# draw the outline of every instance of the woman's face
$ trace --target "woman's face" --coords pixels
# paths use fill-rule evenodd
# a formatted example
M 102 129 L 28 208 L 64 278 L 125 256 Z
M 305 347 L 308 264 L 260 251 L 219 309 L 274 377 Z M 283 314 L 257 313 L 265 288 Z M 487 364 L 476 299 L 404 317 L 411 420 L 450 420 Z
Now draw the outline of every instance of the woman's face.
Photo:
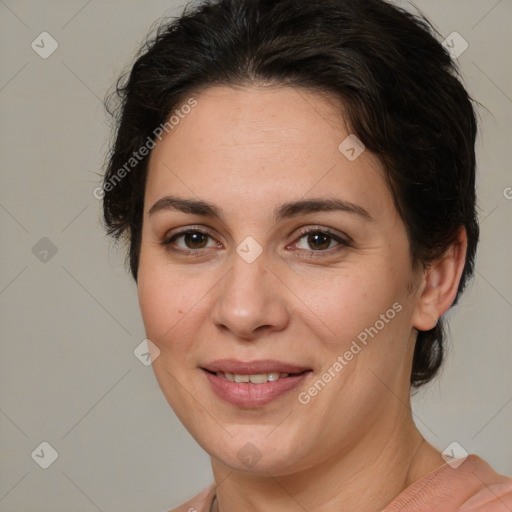
M 197 102 L 152 150 L 145 193 L 142 241 L 137 289 L 147 336 L 160 351 L 152 366 L 167 400 L 186 428 L 214 459 L 234 469 L 284 475 L 322 463 L 357 446 L 380 446 L 379 436 L 387 436 L 409 397 L 409 380 L 414 338 L 413 329 L 421 275 L 412 268 L 405 227 L 397 212 L 378 159 L 367 150 L 361 152 L 341 119 L 342 105 L 319 94 L 285 87 L 236 88 L 213 87 L 193 97 Z

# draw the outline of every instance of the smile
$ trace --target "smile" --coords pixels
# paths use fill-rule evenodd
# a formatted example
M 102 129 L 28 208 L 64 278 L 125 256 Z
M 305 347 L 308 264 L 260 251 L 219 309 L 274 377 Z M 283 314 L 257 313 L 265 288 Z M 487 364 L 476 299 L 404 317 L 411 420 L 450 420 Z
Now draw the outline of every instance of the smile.
M 245 374 L 235 374 L 224 372 L 216 372 L 216 376 L 224 378 L 231 382 L 242 383 L 263 384 L 267 382 L 273 382 L 278 380 L 278 379 L 287 377 L 291 374 L 287 373 L 281 373 L 277 372 L 254 374 L 249 375 Z
M 264 406 L 279 398 L 284 398 L 287 393 L 298 386 L 311 374 L 312 370 L 297 366 L 274 361 L 262 361 L 247 363 L 231 360 L 223 360 L 210 364 L 206 367 L 201 368 L 211 391 L 223 401 L 240 408 L 255 408 Z

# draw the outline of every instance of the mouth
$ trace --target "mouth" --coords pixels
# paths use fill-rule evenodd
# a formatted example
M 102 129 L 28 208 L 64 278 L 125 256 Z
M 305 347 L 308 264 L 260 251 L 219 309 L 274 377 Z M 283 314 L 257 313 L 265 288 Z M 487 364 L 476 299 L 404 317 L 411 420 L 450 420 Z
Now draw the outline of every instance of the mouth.
M 247 408 L 261 407 L 284 395 L 297 386 L 312 373 L 312 369 L 272 360 L 263 360 L 247 363 L 234 360 L 218 360 L 200 368 L 205 375 L 212 391 L 222 400 L 238 407 Z
M 260 384 L 264 384 L 268 382 L 274 382 L 280 379 L 286 378 L 291 375 L 293 376 L 300 375 L 306 371 L 299 373 L 295 374 L 291 374 L 286 372 L 276 372 L 253 374 L 236 374 L 225 372 L 212 372 L 205 370 L 212 374 L 214 374 L 218 377 L 223 378 L 231 382 L 241 383 Z

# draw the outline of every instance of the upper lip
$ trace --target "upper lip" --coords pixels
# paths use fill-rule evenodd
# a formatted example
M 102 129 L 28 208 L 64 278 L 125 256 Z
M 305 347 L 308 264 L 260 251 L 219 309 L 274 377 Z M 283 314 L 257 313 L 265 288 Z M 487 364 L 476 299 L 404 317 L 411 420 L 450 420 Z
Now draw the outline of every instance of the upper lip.
M 246 362 L 234 359 L 219 359 L 205 364 L 202 368 L 211 372 L 220 372 L 243 375 L 249 375 L 269 373 L 285 373 L 296 374 L 312 369 L 294 364 L 281 361 L 268 359 Z

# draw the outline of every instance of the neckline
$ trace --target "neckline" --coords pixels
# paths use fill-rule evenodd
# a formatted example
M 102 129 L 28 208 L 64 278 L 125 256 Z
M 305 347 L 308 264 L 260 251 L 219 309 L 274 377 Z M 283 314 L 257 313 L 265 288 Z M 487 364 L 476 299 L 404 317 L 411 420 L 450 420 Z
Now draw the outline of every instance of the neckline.
M 394 507 L 398 505 L 401 505 L 403 500 L 409 501 L 411 499 L 411 495 L 415 495 L 420 492 L 435 479 L 436 479 L 448 469 L 453 471 L 460 466 L 451 466 L 454 461 L 446 462 L 442 465 L 426 474 L 422 477 L 411 484 L 398 494 L 382 511 L 393 510 L 389 507 Z M 460 465 L 461 466 L 468 464 L 465 469 L 469 466 L 473 466 L 476 461 L 477 464 L 480 459 L 476 454 L 469 454 Z
M 382 512 L 386 512 L 389 507 L 400 503 L 403 498 L 408 496 L 416 487 L 421 486 L 422 488 L 431 480 L 436 477 L 442 472 L 448 468 L 452 468 L 449 462 L 445 462 L 444 464 L 426 474 L 401 491 L 395 498 L 382 509 Z M 214 493 L 208 512 L 213 512 L 213 508 L 217 498 L 215 483 L 212 484 Z M 466 458 L 463 463 L 470 461 L 473 462 L 479 458 L 475 455 L 470 453 Z

